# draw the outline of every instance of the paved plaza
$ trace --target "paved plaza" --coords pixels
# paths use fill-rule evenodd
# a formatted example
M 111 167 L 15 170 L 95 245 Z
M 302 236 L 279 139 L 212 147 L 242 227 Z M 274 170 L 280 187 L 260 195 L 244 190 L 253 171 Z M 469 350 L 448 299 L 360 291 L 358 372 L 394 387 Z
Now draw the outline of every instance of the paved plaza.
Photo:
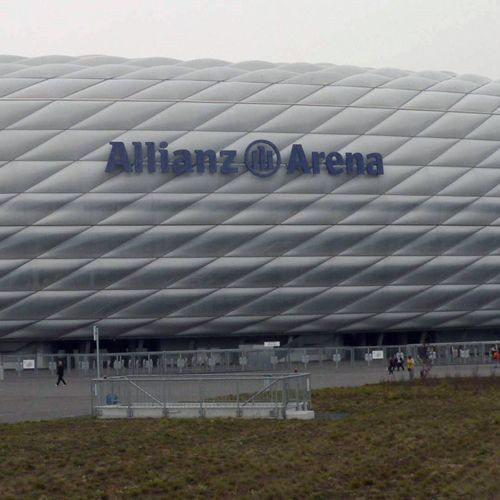
M 38 420 L 91 415 L 91 378 L 74 376 L 70 373 L 65 376 L 68 385 L 55 386 L 55 378 L 47 372 L 39 372 L 37 376 L 33 373 L 18 376 L 16 372 L 6 371 L 4 380 L 0 380 L 0 422 L 16 422 L 30 420 Z M 310 365 L 306 371 L 311 373 L 312 388 L 320 388 L 342 386 L 356 386 L 389 380 L 389 376 L 385 366 L 344 366 L 337 368 L 331 365 L 318 366 Z M 453 366 L 437 366 L 433 368 L 431 376 L 467 376 L 500 374 L 500 368 L 492 365 L 457 365 Z M 390 380 L 399 380 L 409 378 L 405 371 L 395 373 Z

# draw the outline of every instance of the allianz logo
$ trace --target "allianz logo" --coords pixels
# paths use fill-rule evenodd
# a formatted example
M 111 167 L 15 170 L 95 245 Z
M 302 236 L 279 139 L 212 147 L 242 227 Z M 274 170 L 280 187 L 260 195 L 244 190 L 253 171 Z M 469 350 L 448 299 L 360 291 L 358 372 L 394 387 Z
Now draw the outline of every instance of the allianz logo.
M 238 150 L 221 150 L 217 152 L 211 149 L 195 149 L 191 151 L 184 149 L 169 151 L 167 142 L 160 142 L 157 147 L 156 142 L 131 142 L 133 154 L 130 155 L 124 142 L 110 142 L 111 148 L 105 171 L 111 174 L 115 171 L 140 174 L 145 171 L 151 173 L 159 172 L 164 173 L 172 172 L 176 174 L 203 173 L 228 175 L 240 173 L 240 166 L 236 162 Z M 272 176 L 283 166 L 288 174 L 318 174 L 325 172 L 330 175 L 363 175 L 378 176 L 384 174 L 383 158 L 381 154 L 376 152 L 365 154 L 358 152 L 341 153 L 336 151 L 329 152 L 313 151 L 307 155 L 302 144 L 292 144 L 288 162 L 282 162 L 280 152 L 276 145 L 266 140 L 256 140 L 248 145 L 243 156 L 243 163 L 247 170 L 254 175 L 263 178 Z

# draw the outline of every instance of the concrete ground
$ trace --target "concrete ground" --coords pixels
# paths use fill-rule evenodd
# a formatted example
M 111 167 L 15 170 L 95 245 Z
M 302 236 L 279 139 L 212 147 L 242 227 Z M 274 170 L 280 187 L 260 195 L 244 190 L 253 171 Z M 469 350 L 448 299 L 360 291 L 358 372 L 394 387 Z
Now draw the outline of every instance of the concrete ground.
M 14 422 L 18 421 L 52 419 L 56 418 L 86 415 L 91 414 L 90 381 L 86 378 L 74 378 L 70 376 L 66 378 L 68 385 L 55 387 L 55 378 L 44 373 L 39 373 L 38 377 L 18 377 L 16 373 L 6 372 L 4 380 L 0 382 L 0 422 Z
M 39 372 L 38 376 L 18 376 L 16 372 L 7 371 L 4 380 L 0 380 L 0 422 L 15 422 L 31 420 L 40 420 L 66 417 L 91 415 L 91 386 L 89 378 L 68 375 L 64 377 L 69 385 L 55 387 L 55 378 L 46 372 Z M 312 388 L 319 388 L 339 386 L 356 386 L 390 380 L 385 366 L 342 366 L 338 368 L 326 364 L 322 366 L 309 365 L 307 371 L 311 373 Z M 466 366 L 435 366 L 432 371 L 431 376 L 436 377 L 449 376 L 500 375 L 500 366 L 486 365 L 468 365 Z M 398 380 L 407 379 L 409 374 L 405 371 L 395 373 L 391 379 Z
M 308 370 L 311 374 L 311 382 L 314 389 L 330 387 L 348 387 L 388 381 L 395 381 L 408 380 L 409 376 L 407 371 L 396 371 L 394 375 L 390 376 L 385 366 L 359 367 L 358 366 L 352 367 L 348 366 L 339 369 L 312 367 Z M 430 377 L 481 376 L 500 375 L 500 366 L 496 365 L 486 364 L 484 365 L 463 365 L 433 366 Z M 415 372 L 415 378 L 419 378 L 419 373 L 420 367 L 417 366 Z

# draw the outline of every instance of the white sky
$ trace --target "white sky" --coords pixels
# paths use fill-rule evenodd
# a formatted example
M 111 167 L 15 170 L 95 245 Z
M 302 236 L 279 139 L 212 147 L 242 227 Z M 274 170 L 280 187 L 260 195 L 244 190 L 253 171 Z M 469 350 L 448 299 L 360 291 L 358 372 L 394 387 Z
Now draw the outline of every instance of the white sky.
M 164 56 L 187 60 L 197 58 L 217 58 L 235 62 L 257 59 L 275 62 L 325 62 L 373 67 L 392 67 L 414 70 L 447 70 L 459 73 L 476 73 L 496 79 L 500 77 L 500 0 L 0 0 L 0 53 L 30 56 L 53 54 L 81 55 L 102 54 L 130 57 Z

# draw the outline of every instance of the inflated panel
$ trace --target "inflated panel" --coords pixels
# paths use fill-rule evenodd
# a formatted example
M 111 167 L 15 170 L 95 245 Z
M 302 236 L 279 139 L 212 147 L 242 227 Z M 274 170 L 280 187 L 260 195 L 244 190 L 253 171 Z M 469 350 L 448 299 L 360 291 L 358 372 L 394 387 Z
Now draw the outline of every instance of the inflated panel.
M 433 71 L 412 72 L 388 68 L 375 69 L 327 64 L 279 64 L 257 61 L 234 63 L 212 59 L 184 61 L 162 57 L 138 59 L 104 56 L 51 56 L 31 58 L 0 56 L 0 338 L 29 340 L 89 338 L 92 324 L 100 324 L 102 336 L 118 337 L 219 336 L 265 334 L 293 334 L 492 327 L 500 326 L 500 84 L 479 76 Z M 132 142 L 168 143 L 169 154 L 182 150 L 235 150 L 232 172 L 200 172 L 196 163 L 191 173 L 148 171 L 147 150 L 142 150 L 144 172 L 105 172 L 113 141 L 124 142 L 132 155 Z M 384 164 L 384 175 L 330 175 L 324 168 L 317 174 L 285 171 L 298 143 L 308 157 L 314 152 L 381 153 Z M 259 177 L 245 166 L 245 148 L 256 139 L 273 142 L 284 164 L 268 177 Z

